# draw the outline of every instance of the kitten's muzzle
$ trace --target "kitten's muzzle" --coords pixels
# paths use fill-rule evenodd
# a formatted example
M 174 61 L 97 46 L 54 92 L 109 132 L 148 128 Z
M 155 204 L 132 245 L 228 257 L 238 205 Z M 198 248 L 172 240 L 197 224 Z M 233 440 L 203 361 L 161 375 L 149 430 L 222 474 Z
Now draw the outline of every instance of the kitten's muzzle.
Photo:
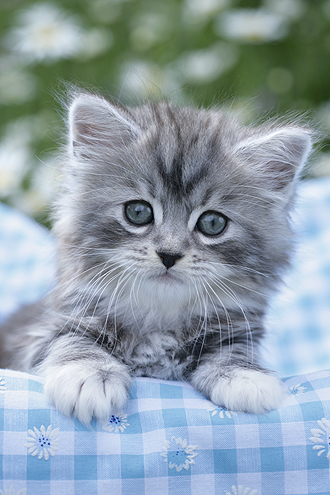
M 172 267 L 179 258 L 180 260 L 183 256 L 183 254 L 179 253 L 172 254 L 163 252 L 158 252 L 157 250 L 157 253 L 165 267 L 168 269 Z

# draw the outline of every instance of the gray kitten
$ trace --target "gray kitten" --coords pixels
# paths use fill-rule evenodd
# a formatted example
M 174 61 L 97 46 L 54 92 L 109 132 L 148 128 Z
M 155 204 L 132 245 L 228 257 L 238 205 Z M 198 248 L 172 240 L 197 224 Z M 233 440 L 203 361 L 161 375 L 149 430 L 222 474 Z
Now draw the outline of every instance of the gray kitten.
M 263 321 L 270 295 L 274 292 L 289 261 L 292 239 L 289 218 L 296 182 L 311 149 L 311 132 L 302 126 L 271 123 L 257 127 L 243 127 L 223 111 L 175 107 L 167 103 L 151 104 L 135 108 L 121 108 L 98 96 L 82 93 L 75 96 L 69 111 L 69 140 L 64 162 L 64 190 L 57 203 L 54 230 L 58 243 L 58 286 L 44 301 L 22 311 L 9 322 L 3 334 L 3 357 L 1 365 L 42 374 L 45 378 L 45 392 L 49 400 L 66 415 L 73 415 L 87 425 L 93 418 L 104 420 L 114 411 L 124 407 L 133 376 L 185 380 L 216 404 L 238 412 L 263 413 L 279 406 L 284 396 L 284 388 L 280 381 L 258 363 L 258 347 L 264 333 Z

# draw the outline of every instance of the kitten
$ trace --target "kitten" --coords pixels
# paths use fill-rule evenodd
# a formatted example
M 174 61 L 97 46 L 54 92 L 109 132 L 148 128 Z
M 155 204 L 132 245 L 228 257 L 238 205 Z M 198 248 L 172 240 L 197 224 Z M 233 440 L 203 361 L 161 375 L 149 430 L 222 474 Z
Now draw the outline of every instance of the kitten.
M 235 411 L 263 413 L 279 406 L 285 394 L 282 383 L 258 362 L 258 347 L 264 333 L 263 321 L 270 295 L 274 292 L 289 261 L 292 239 L 289 218 L 296 182 L 311 149 L 311 134 L 309 129 L 295 125 L 278 125 L 271 123 L 257 127 L 243 127 L 223 111 L 175 107 L 167 103 L 149 104 L 135 108 L 125 108 L 112 104 L 98 96 L 82 93 L 74 97 L 69 112 L 69 138 L 64 164 L 64 190 L 56 204 L 54 232 L 58 242 L 58 283 L 54 291 L 40 303 L 23 310 L 10 321 L 5 329 L 2 366 L 40 373 L 45 377 L 45 392 L 49 400 L 65 415 L 73 415 L 87 425 L 93 417 L 103 421 L 114 411 L 124 408 L 133 376 L 185 380 L 216 404 Z

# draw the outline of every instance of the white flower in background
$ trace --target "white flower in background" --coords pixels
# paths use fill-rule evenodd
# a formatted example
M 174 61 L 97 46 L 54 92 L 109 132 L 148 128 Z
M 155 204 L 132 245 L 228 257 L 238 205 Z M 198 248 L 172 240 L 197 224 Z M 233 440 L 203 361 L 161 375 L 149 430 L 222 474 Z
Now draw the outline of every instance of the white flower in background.
M 53 123 L 54 115 L 53 113 L 47 110 L 43 110 L 36 114 L 23 117 L 17 119 L 8 123 L 6 127 L 5 135 L 17 136 L 21 139 L 22 143 L 29 144 L 33 142 L 43 138 L 48 135 L 50 127 Z
M 33 157 L 29 146 L 20 136 L 14 135 L 6 135 L 0 143 L 0 196 L 5 197 L 10 194 L 16 189 L 18 189 L 25 174 L 29 168 Z
M 235 65 L 238 60 L 239 55 L 236 47 L 224 42 L 218 43 L 207 49 L 194 51 L 184 54 L 177 62 L 177 68 L 181 73 L 184 80 L 189 80 L 198 83 L 207 83 L 216 79 Z
M 225 492 L 225 495 L 257 495 L 258 491 L 256 490 L 252 490 L 252 492 L 250 488 L 244 488 L 243 486 L 239 485 L 237 486 L 239 487 L 232 486 L 231 488 L 231 492 Z
M 314 177 L 321 177 L 330 176 L 330 153 L 322 152 L 324 153 L 318 153 L 314 159 L 313 165 L 309 170 L 309 174 L 313 176 Z
M 258 9 L 239 9 L 227 11 L 220 15 L 215 27 L 217 34 L 235 40 L 245 43 L 260 43 L 277 40 L 285 37 L 288 31 L 287 19 L 282 15 L 263 8 Z
M 0 61 L 0 104 L 7 105 L 12 105 L 10 104 L 18 105 L 30 100 L 35 96 L 37 89 L 37 79 L 9 57 L 3 57 Z
M 154 66 L 144 61 L 132 61 L 134 62 L 125 63 L 122 68 L 119 77 L 119 83 L 121 87 L 121 91 L 125 97 L 130 99 L 136 97 L 140 99 L 146 97 L 156 97 L 160 95 L 162 96 L 169 94 L 176 93 L 179 88 L 179 85 L 173 72 L 169 70 L 165 70 L 157 66 Z
M 4 39 L 5 46 L 18 54 L 22 57 L 22 61 L 32 62 L 49 61 L 72 57 L 80 53 L 84 33 L 76 16 L 69 16 L 67 12 L 60 10 L 57 6 L 50 3 L 36 3 L 28 9 L 21 12 L 18 16 L 16 24 Z
M 96 28 L 90 30 L 86 32 L 82 40 L 80 55 L 84 58 L 92 58 L 100 55 L 106 51 L 112 46 L 113 42 L 113 36 L 112 31 L 108 28 Z
M 172 435 L 171 442 L 165 440 L 165 444 L 163 448 L 164 453 L 159 454 L 164 458 L 164 462 L 168 462 L 169 469 L 173 469 L 175 468 L 177 472 L 181 472 L 184 468 L 187 472 L 191 465 L 195 464 L 194 458 L 199 454 L 194 452 L 197 446 L 187 445 L 187 441 L 180 438 L 176 438 Z
M 20 197 L 16 199 L 15 206 L 23 211 L 35 213 L 43 210 L 52 203 L 58 189 L 60 174 L 60 167 L 61 163 L 59 157 L 55 154 L 51 154 L 43 158 L 33 169 L 30 187 L 27 191 L 23 191 Z
M 144 13 L 131 21 L 132 25 L 130 35 L 131 44 L 134 49 L 144 50 L 148 49 L 158 42 L 163 41 L 170 37 L 171 37 L 172 28 L 171 24 L 165 15 L 158 13 Z
M 322 9 L 325 15 L 330 19 L 330 0 L 327 0 L 323 3 L 322 8 Z
M 313 165 L 310 170 L 311 175 L 315 177 L 319 177 L 328 176 L 330 173 L 330 152 L 322 152 L 317 154 L 313 161 Z M 319 106 L 316 113 L 316 120 L 319 124 L 321 128 L 329 134 L 330 132 L 330 101 L 326 101 Z
M 316 117 L 319 121 L 321 125 L 327 129 L 330 133 L 330 101 L 326 101 L 318 108 Z
M 231 0 L 185 0 L 183 7 L 183 12 L 184 20 L 191 23 L 195 24 L 200 23 L 211 18 L 221 10 L 229 6 Z
M 16 120 L 10 123 L 6 126 L 4 134 L 0 142 L 0 197 L 6 197 L 12 195 L 19 195 L 19 191 L 23 178 L 28 171 L 33 169 L 37 162 L 37 160 L 32 151 L 34 141 L 42 136 L 48 126 L 48 115 L 39 114 L 34 116 L 24 117 Z
M 318 451 L 317 455 L 320 456 L 327 451 L 327 459 L 330 460 L 330 452 L 328 446 L 329 442 L 330 430 L 330 423 L 325 417 L 321 420 L 316 421 L 321 429 L 314 428 L 316 429 L 311 429 L 312 437 L 310 437 L 310 441 L 314 442 L 313 450 Z
M 26 488 L 20 489 L 17 493 L 11 484 L 8 491 L 6 487 L 4 487 L 4 491 L 2 490 L 0 490 L 0 495 L 26 495 L 27 491 L 27 489 Z
M 302 17 L 305 12 L 307 8 L 306 2 L 302 0 L 264 0 L 264 6 L 270 10 L 281 15 L 282 15 L 290 20 L 297 20 Z
M 47 429 L 47 431 L 43 425 L 40 428 L 40 432 L 35 426 L 32 431 L 30 428 L 28 431 L 29 435 L 27 439 L 28 443 L 25 445 L 28 449 L 28 453 L 33 456 L 37 456 L 38 454 L 38 459 L 43 459 L 48 460 L 50 456 L 54 456 L 56 451 L 58 450 L 58 443 L 59 441 L 58 436 L 59 428 L 52 430 L 51 425 Z

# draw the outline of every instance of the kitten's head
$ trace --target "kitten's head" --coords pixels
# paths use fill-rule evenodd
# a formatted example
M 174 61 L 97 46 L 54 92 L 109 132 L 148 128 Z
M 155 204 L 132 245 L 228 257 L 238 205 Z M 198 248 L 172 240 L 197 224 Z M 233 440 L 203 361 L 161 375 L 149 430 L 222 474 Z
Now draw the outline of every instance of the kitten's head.
M 207 307 L 218 312 L 236 308 L 256 310 L 261 309 L 269 292 L 273 290 L 289 257 L 291 237 L 288 215 L 297 179 L 311 149 L 310 130 L 294 125 L 278 126 L 273 123 L 254 128 L 241 126 L 223 111 L 176 108 L 167 103 L 151 104 L 135 108 L 122 108 L 96 96 L 81 93 L 73 100 L 69 113 L 69 147 L 67 163 L 67 190 L 59 202 L 58 219 L 55 229 L 59 238 L 60 254 L 60 269 L 69 282 L 70 290 L 83 290 L 107 312 L 127 312 L 130 308 L 153 309 L 167 315 L 188 311 L 199 313 Z

